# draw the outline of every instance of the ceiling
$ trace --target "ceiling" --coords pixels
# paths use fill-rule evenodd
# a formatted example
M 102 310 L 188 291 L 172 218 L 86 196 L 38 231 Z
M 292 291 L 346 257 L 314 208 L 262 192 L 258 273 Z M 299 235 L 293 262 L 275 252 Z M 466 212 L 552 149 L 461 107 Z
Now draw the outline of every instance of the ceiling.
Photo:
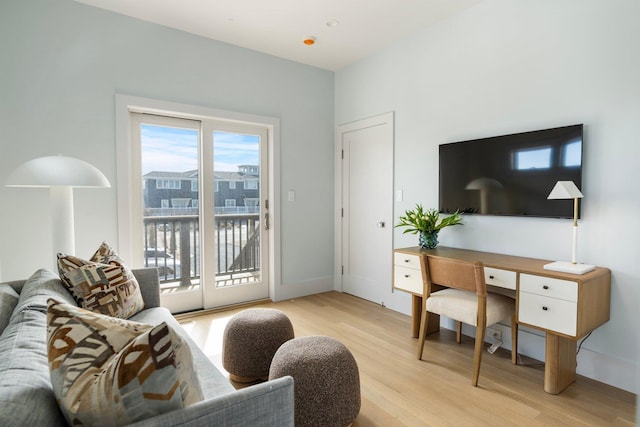
M 329 70 L 336 71 L 349 65 L 432 24 L 478 4 L 482 0 L 134 0 L 76 0 L 76 1 L 140 19 L 294 61 Z M 309 36 L 314 36 L 317 42 L 309 47 L 302 42 Z M 332 20 L 336 25 L 328 25 Z

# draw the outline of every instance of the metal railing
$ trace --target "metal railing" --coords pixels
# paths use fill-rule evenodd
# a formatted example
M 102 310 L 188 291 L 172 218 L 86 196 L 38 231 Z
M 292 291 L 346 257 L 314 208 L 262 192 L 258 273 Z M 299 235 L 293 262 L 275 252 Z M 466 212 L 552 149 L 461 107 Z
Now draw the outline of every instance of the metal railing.
M 200 260 L 201 256 L 199 220 L 198 215 L 171 215 L 165 216 L 153 215 L 144 217 L 144 266 L 158 268 L 161 283 L 175 283 L 180 286 L 190 286 L 200 279 Z M 215 214 L 214 241 L 216 281 L 227 280 L 235 275 L 251 273 L 260 270 L 260 225 L 259 214 L 255 213 L 239 214 Z M 206 241 L 212 236 L 205 236 Z

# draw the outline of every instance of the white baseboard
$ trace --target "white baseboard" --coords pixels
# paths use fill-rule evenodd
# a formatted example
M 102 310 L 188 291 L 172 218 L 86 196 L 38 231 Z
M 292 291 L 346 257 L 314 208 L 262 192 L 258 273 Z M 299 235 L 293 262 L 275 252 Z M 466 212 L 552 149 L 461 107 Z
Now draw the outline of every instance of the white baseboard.
M 640 365 L 631 361 L 624 360 L 590 350 L 583 347 L 578 354 L 577 363 L 577 373 L 586 377 L 602 382 L 638 395 L 640 392 L 639 384 L 637 382 L 637 373 L 640 369 Z
M 328 292 L 333 290 L 333 276 L 324 277 L 293 283 L 284 283 L 274 288 L 274 295 L 272 297 L 274 301 L 280 301 L 321 293 Z

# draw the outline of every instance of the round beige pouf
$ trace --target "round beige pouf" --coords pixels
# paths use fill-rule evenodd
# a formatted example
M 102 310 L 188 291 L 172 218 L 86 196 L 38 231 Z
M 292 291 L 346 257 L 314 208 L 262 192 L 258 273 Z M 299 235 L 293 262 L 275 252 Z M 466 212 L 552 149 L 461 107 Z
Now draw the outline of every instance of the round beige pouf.
M 287 341 L 294 338 L 294 330 L 291 322 L 284 312 L 275 309 L 261 308 L 254 308 L 244 310 L 234 315 L 226 325 L 223 337 L 223 366 L 229 374 L 231 380 L 244 383 L 267 379 L 272 358 L 280 346 Z
M 295 427 L 310 426 L 316 427 L 327 426 L 343 427 L 351 425 L 359 413 L 361 405 L 360 384 L 358 366 L 351 352 L 338 340 L 325 336 L 308 336 L 294 339 L 286 342 L 277 351 L 272 361 L 269 373 L 269 380 L 289 375 L 294 379 L 295 413 Z

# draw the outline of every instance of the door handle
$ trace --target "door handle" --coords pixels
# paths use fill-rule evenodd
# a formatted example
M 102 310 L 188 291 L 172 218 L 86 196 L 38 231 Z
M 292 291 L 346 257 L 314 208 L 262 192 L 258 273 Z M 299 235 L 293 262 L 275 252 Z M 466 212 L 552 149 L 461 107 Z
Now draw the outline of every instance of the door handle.
M 267 230 L 267 232 L 270 228 L 269 217 L 269 213 L 267 212 L 266 211 L 264 219 L 265 225 L 265 230 Z

